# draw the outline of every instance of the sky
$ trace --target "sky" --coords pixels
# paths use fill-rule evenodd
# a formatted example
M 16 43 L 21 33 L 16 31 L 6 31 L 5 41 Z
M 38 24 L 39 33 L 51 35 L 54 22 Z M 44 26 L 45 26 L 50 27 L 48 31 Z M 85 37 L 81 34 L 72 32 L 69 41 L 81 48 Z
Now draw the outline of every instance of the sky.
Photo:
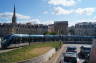
M 70 27 L 71 26 L 77 24 L 75 23 L 86 22 L 95 22 L 96 20 L 96 0 L 0 0 L 0 23 L 10 23 L 12 18 L 14 5 L 15 2 L 16 12 L 17 22 L 20 23 L 30 23 L 28 22 L 35 24 L 53 24 L 55 20 L 56 21 L 68 21 Z

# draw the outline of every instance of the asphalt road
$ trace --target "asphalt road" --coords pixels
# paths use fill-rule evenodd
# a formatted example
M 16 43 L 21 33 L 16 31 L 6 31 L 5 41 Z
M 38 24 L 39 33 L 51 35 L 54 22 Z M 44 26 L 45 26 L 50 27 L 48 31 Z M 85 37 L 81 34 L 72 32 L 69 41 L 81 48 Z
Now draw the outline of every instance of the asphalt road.
M 84 44 L 65 44 L 64 47 L 65 50 L 63 52 L 64 54 L 68 46 L 76 46 L 77 48 L 77 53 L 81 52 L 80 51 L 80 47 L 83 46 L 90 46 L 92 45 Z M 64 63 L 64 57 L 62 53 L 61 58 L 61 63 Z M 83 63 L 84 61 L 84 59 L 80 59 L 80 63 Z

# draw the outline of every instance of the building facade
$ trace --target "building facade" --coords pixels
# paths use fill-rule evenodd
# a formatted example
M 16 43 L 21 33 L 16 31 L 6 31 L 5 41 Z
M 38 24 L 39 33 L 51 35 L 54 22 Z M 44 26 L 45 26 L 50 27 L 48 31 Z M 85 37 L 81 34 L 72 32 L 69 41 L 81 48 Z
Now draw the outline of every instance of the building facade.
M 96 63 L 96 39 L 94 39 L 92 45 L 91 51 L 90 54 L 89 63 Z
M 71 26 L 69 27 L 68 28 L 68 35 L 75 35 L 75 26 Z
M 48 32 L 54 32 L 54 24 L 50 24 L 49 26 L 48 24 Z
M 87 22 L 83 22 L 81 23 L 75 24 L 75 35 L 88 36 L 92 36 L 96 35 L 96 24 L 95 23 Z
M 67 35 L 68 33 L 68 21 L 58 21 L 54 22 L 54 32 L 56 32 L 58 34 Z

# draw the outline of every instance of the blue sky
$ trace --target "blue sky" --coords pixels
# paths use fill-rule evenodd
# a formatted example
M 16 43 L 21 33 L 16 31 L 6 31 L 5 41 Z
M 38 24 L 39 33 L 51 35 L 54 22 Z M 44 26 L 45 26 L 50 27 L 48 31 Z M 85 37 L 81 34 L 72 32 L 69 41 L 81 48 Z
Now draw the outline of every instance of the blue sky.
M 33 23 L 37 23 L 50 24 L 54 22 L 55 21 L 67 21 L 69 22 L 69 26 L 79 22 L 95 22 L 96 20 L 96 0 L 15 0 L 16 8 L 17 18 L 17 22 L 20 23 L 25 23 L 29 22 Z M 0 22 L 2 23 L 11 22 L 12 15 L 14 4 L 14 0 L 0 0 Z

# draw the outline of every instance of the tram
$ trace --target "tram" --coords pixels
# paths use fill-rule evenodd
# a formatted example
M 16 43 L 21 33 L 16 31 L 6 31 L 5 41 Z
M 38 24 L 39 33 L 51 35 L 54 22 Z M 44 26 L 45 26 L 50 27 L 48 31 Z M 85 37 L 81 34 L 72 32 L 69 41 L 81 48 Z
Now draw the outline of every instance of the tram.
M 36 35 L 22 34 L 11 34 L 13 35 L 9 35 L 5 36 L 1 42 L 1 46 L 2 48 L 15 47 L 16 45 L 19 46 L 28 45 L 28 43 L 35 42 L 43 42 L 50 41 L 48 42 L 53 41 L 91 41 L 96 38 L 96 36 L 86 36 L 72 35 Z

